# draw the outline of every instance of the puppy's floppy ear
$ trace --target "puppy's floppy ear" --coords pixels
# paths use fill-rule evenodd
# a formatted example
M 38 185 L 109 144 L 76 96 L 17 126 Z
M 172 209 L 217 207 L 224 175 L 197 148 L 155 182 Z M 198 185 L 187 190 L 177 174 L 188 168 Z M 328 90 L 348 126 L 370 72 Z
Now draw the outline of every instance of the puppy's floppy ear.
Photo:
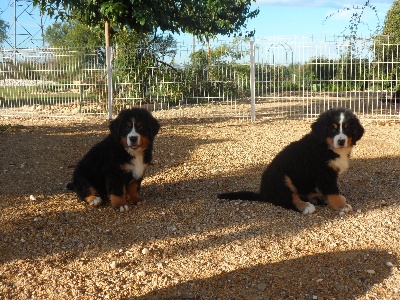
M 327 120 L 327 114 L 326 112 L 322 114 L 319 117 L 311 126 L 312 131 L 311 132 L 313 136 L 317 138 L 320 143 L 326 142 L 325 141 L 327 133 L 327 125 L 328 127 Z
M 111 133 L 115 138 L 117 140 L 120 135 L 121 119 L 117 117 L 117 118 L 111 121 L 110 121 L 109 125 L 109 129 Z
M 151 134 L 153 138 L 158 134 L 160 127 L 160 125 L 158 121 L 150 114 L 150 119 L 149 117 L 150 122 L 149 123 L 151 131 Z
M 356 116 L 354 116 L 353 125 L 353 131 L 352 135 L 353 145 L 356 145 L 356 141 L 360 140 L 364 133 L 364 129 L 359 120 Z

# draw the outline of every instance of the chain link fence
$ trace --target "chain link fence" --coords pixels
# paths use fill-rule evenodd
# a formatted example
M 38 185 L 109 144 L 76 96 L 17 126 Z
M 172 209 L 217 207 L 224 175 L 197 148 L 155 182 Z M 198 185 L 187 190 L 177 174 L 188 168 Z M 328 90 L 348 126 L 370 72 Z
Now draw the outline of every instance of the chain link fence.
M 313 118 L 328 108 L 340 106 L 347 107 L 368 118 L 383 120 L 396 120 L 400 119 L 399 45 L 393 45 L 388 38 L 372 40 L 337 37 L 327 38 L 304 37 L 288 38 L 273 37 L 254 41 L 254 49 L 250 45 L 250 40 L 213 41 L 210 53 L 201 43 L 195 45 L 179 43 L 172 50 L 159 45 L 145 46 L 141 45 L 115 46 L 112 50 L 112 80 L 108 81 L 107 74 L 105 49 L 101 47 L 94 49 L 68 48 L 0 49 L 0 115 L 5 116 L 18 115 L 52 117 L 74 117 L 91 114 L 108 116 L 110 110 L 114 115 L 122 109 L 134 106 L 144 107 L 150 110 L 167 110 L 176 111 L 178 116 L 191 111 L 185 107 L 208 105 L 211 117 L 250 118 L 252 111 L 250 99 L 255 100 L 255 114 L 257 118 Z M 112 99 L 108 99 L 108 89 L 112 88 Z M 250 76 L 250 67 L 254 67 L 254 78 Z M 252 61 L 249 53 L 254 50 Z

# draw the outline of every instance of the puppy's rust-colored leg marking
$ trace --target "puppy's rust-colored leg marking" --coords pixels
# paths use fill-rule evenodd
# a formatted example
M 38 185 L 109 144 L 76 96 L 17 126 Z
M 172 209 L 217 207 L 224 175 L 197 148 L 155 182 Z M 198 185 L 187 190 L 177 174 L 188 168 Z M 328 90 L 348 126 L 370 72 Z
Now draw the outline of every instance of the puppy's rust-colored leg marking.
M 292 194 L 292 202 L 296 208 L 298 210 L 304 214 L 311 214 L 316 211 L 315 210 L 315 206 L 309 202 L 304 202 L 306 201 L 301 200 L 300 196 L 298 193 L 297 189 L 293 184 L 291 180 L 288 176 L 285 176 L 285 183 L 287 187 L 291 190 Z
M 125 195 L 119 196 L 111 194 L 112 195 L 109 195 L 111 206 L 115 208 L 123 206 L 121 207 L 123 207 L 128 204 L 126 200 L 126 199 Z
M 100 206 L 102 202 L 102 200 L 98 195 L 97 191 L 92 187 L 90 189 L 90 196 L 89 194 L 86 198 L 85 196 L 85 201 L 90 205 L 96 207 Z
M 126 189 L 124 185 L 123 190 L 123 194 L 120 196 L 112 194 L 110 195 L 109 196 L 111 206 L 114 207 L 114 208 L 127 206 L 126 193 Z
M 330 208 L 336 211 L 338 211 L 342 213 L 352 211 L 352 206 L 348 204 L 347 205 L 347 201 L 345 197 L 339 194 L 330 194 L 332 195 L 327 195 L 327 202 Z
M 139 194 L 140 182 L 135 181 L 131 181 L 128 185 L 127 190 L 127 200 L 129 204 L 131 204 L 135 205 L 138 203 L 143 201 L 143 199 Z

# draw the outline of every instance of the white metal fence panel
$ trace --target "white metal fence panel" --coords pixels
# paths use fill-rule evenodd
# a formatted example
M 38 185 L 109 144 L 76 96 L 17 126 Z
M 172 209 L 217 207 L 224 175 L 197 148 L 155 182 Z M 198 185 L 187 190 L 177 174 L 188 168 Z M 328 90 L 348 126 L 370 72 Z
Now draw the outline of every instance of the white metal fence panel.
M 256 118 L 313 118 L 330 107 L 345 106 L 368 118 L 388 120 L 399 119 L 400 98 L 399 65 L 399 45 L 392 45 L 389 39 L 372 40 L 335 38 L 329 39 L 299 37 L 295 38 L 270 38 L 253 41 L 254 49 L 253 58 L 250 62 L 250 40 L 239 40 L 224 42 L 214 41 L 209 58 L 204 45 L 179 44 L 175 49 L 165 49 L 160 45 L 145 46 L 141 45 L 115 46 L 112 52 L 112 110 L 114 114 L 126 107 L 141 106 L 151 110 L 160 109 L 178 110 L 183 107 L 194 105 L 207 105 L 212 107 L 210 117 L 217 116 L 251 118 L 251 97 L 255 100 Z M 109 110 L 105 48 L 99 47 L 95 49 L 79 49 L 75 48 L 61 49 L 48 48 L 28 49 L 0 49 L 0 115 L 77 116 L 84 114 L 107 114 Z M 252 69 L 254 83 L 250 80 Z
M 332 107 L 346 107 L 354 110 L 357 114 L 376 119 L 399 119 L 400 100 L 399 63 L 399 45 L 394 45 L 388 40 L 345 39 L 341 37 L 335 37 L 330 40 L 304 37 L 289 39 L 274 38 L 256 41 L 256 56 L 256 91 L 258 115 L 263 114 L 271 116 L 275 115 L 311 118 Z

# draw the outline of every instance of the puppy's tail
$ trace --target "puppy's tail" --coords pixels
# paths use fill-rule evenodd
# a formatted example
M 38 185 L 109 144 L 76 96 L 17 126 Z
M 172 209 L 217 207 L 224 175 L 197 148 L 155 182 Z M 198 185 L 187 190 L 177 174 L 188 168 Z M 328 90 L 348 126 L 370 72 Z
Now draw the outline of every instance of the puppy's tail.
M 237 200 L 241 200 L 260 201 L 261 199 L 260 194 L 255 192 L 247 191 L 237 191 L 239 192 L 234 192 L 224 193 L 218 194 L 217 197 L 219 199 Z
M 75 191 L 74 184 L 71 182 L 67 184 L 66 187 L 68 189 L 72 191 Z

